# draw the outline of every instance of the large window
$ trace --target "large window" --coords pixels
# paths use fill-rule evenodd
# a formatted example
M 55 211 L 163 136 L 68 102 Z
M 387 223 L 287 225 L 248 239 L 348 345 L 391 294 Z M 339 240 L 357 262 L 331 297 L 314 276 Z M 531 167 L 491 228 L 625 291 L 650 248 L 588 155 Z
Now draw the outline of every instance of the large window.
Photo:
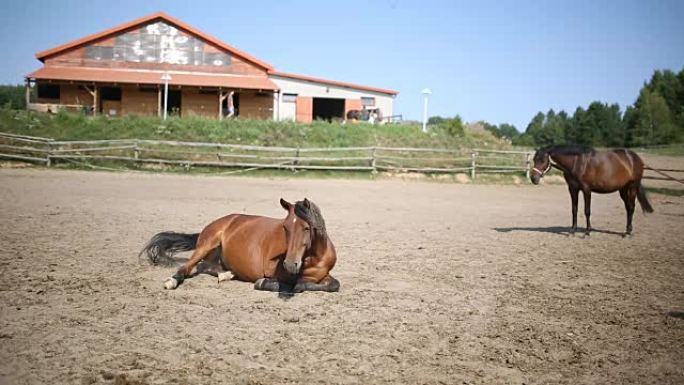
M 296 102 L 297 96 L 297 94 L 287 93 L 283 93 L 282 97 L 282 101 L 284 102 L 288 102 L 292 103 Z
M 86 58 L 104 61 L 118 61 L 142 63 L 161 63 L 185 65 L 196 65 L 227 66 L 231 64 L 231 58 L 229 54 L 207 44 L 203 41 L 162 21 L 149 24 L 141 28 L 118 35 L 114 40 L 114 44 L 91 45 L 86 47 Z
M 43 99 L 60 99 L 60 86 L 53 84 L 38 84 L 38 98 Z
M 122 97 L 122 92 L 120 87 L 103 87 L 100 89 L 101 99 L 104 100 L 117 101 L 121 101 Z M 155 91 L 156 93 L 156 88 Z
M 373 97 L 361 97 L 362 106 L 369 107 L 374 107 L 375 105 L 375 98 Z

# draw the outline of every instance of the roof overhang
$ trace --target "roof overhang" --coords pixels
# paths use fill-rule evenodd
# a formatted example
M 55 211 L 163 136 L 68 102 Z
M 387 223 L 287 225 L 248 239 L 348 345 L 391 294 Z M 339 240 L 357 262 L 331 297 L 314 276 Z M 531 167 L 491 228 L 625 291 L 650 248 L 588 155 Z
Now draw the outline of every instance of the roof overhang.
M 69 81 L 99 83 L 146 84 L 152 84 L 156 85 L 163 84 L 162 76 L 167 73 L 171 76 L 170 85 L 235 89 L 248 89 L 270 91 L 278 91 L 278 86 L 266 76 L 252 76 L 174 71 L 164 71 L 102 68 L 46 66 L 25 76 L 29 79 L 60 81 Z
M 279 77 L 314 83 L 334 86 L 343 88 L 347 88 L 357 90 L 366 91 L 394 96 L 398 95 L 398 91 L 367 86 L 319 78 L 295 74 L 272 70 L 267 73 L 271 76 Z

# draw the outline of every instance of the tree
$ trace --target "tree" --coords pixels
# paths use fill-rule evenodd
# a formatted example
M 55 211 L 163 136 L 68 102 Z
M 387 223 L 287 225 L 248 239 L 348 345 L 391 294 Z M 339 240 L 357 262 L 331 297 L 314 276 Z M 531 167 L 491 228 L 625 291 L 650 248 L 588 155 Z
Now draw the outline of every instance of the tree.
M 567 119 L 567 116 L 563 111 L 562 114 L 556 114 L 551 108 L 546 115 L 540 112 L 532 119 L 526 130 L 525 134 L 531 137 L 535 145 L 540 146 L 544 146 L 556 144 L 560 144 L 565 142 L 565 127 Z M 529 139 L 525 138 L 525 142 Z
M 7 107 L 15 109 L 22 109 L 26 108 L 25 94 L 25 90 L 24 86 L 18 85 L 0 85 L 0 107 Z
M 499 136 L 507 139 L 512 140 L 519 136 L 520 136 L 520 134 L 515 126 L 507 123 L 501 123 L 498 128 Z
M 634 122 L 636 125 L 633 130 L 634 136 L 634 144 L 640 145 L 659 144 L 671 143 L 675 138 L 677 133 L 672 114 L 664 97 L 660 95 L 657 91 L 652 91 L 647 88 L 643 88 L 635 106 L 637 113 L 636 118 Z

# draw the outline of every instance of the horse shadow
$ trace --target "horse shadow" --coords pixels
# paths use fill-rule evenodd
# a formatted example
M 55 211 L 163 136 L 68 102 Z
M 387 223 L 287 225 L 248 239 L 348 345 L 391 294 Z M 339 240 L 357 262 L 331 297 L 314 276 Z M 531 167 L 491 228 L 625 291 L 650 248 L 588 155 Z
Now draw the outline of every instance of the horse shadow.
M 671 317 L 680 319 L 684 319 L 684 311 L 674 310 L 666 312 L 668 313 L 666 314 Z
M 549 227 L 496 227 L 492 229 L 501 233 L 508 233 L 517 231 L 547 233 L 555 234 L 569 237 L 573 235 L 571 227 L 557 226 L 553 226 Z M 600 233 L 624 237 L 624 233 L 608 230 L 592 228 L 591 233 Z M 583 228 L 578 228 L 575 233 L 576 234 L 584 236 L 585 233 Z

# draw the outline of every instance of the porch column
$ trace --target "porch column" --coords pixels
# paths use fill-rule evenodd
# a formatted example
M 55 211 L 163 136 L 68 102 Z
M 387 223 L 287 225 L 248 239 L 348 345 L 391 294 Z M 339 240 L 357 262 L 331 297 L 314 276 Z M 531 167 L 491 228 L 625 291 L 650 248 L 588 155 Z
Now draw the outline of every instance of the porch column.
M 275 92 L 274 90 L 274 110 L 273 119 L 276 121 L 280 121 L 281 98 L 281 95 L 280 90 L 276 90 Z
M 88 86 L 85 86 L 84 84 L 83 88 L 89 93 L 90 93 L 93 98 L 93 116 L 97 116 L 97 87 L 94 83 L 92 91 Z
M 158 117 L 162 117 L 162 93 L 161 86 L 158 86 Z
M 219 91 L 219 120 L 223 120 L 222 107 L 224 101 L 232 92 L 227 91 L 224 93 L 220 88 Z
M 30 102 L 31 84 L 31 80 L 28 78 L 26 78 L 25 81 L 25 95 L 26 109 L 29 110 L 30 108 Z
M 97 116 L 98 114 L 98 89 L 96 84 L 94 85 L 93 86 L 94 91 L 93 96 L 93 116 Z
M 223 89 L 219 88 L 218 93 L 218 120 L 222 120 L 223 116 L 222 111 L 222 100 L 223 102 L 222 95 L 222 90 Z

